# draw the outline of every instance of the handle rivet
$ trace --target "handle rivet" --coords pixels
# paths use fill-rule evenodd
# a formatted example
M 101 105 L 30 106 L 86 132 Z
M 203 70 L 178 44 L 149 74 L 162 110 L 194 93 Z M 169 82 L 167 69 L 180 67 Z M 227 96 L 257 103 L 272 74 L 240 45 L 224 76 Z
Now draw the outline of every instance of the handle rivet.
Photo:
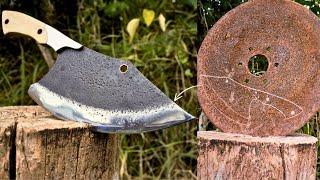
M 5 22 L 5 24 L 8 24 L 9 23 L 9 19 L 6 19 Z
M 40 34 L 42 33 L 42 29 L 38 29 L 37 33 Z

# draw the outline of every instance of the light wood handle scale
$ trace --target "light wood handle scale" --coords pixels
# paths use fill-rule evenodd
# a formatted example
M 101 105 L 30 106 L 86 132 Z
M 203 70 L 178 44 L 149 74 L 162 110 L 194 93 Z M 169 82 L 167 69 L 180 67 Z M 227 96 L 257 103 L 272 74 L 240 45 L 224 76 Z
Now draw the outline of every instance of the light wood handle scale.
M 38 43 L 46 44 L 48 39 L 48 35 L 46 29 L 46 24 L 32 17 L 22 13 L 14 11 L 3 11 L 2 16 L 2 25 L 4 34 L 13 33 L 18 33 L 30 36 L 35 39 Z
M 6 10 L 2 12 L 2 25 L 4 34 L 13 33 L 18 33 L 22 34 L 27 35 L 35 39 L 38 43 L 42 44 L 46 44 L 52 47 L 56 51 L 64 47 L 67 47 L 75 49 L 81 49 L 82 45 L 74 41 L 68 37 L 52 27 L 32 17 L 22 13 L 14 11 Z

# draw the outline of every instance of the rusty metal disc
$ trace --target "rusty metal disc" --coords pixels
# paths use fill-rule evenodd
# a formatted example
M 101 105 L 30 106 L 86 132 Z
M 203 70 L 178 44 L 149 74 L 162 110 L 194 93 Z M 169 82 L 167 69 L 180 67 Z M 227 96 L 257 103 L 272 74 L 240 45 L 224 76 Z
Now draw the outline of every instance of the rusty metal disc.
M 293 132 L 301 127 L 316 113 L 320 105 L 320 32 L 320 22 L 316 16 L 306 8 L 294 2 L 287 0 L 252 0 L 237 7 L 229 12 L 216 23 L 210 30 L 201 45 L 198 56 L 198 94 L 201 107 L 208 118 L 219 128 L 225 132 L 240 133 L 258 136 L 281 135 L 286 135 Z M 268 67 L 259 74 L 252 73 L 250 65 L 257 57 L 263 57 L 265 61 L 264 66 Z

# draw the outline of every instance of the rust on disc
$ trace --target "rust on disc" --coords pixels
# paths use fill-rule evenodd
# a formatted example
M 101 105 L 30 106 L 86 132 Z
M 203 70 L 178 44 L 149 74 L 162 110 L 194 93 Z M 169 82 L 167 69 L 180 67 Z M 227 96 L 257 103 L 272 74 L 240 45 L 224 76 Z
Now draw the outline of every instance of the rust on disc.
M 201 106 L 205 114 L 217 127 L 226 132 L 249 134 L 254 136 L 285 135 L 293 132 L 301 127 L 316 113 L 320 105 L 320 66 L 320 21 L 312 12 L 297 3 L 287 0 L 252 0 L 237 7 L 229 12 L 216 23 L 210 30 L 201 45 L 198 56 L 198 95 Z M 261 75 L 252 74 L 249 69 L 250 57 L 264 56 L 268 63 L 266 71 Z

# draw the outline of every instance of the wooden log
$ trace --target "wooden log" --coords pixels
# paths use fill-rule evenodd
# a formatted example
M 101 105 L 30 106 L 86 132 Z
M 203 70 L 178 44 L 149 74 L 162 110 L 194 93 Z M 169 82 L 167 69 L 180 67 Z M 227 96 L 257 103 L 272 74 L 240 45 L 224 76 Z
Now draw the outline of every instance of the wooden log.
M 13 175 L 9 171 L 13 169 L 10 163 L 10 159 L 14 158 L 12 153 L 15 135 L 15 120 L 10 118 L 9 119 L 3 118 L 10 115 L 5 112 L 0 111 L 0 179 L 4 178 L 2 177 L 8 178 Z
M 58 120 L 39 106 L 22 106 L 18 107 L 0 107 L 0 179 L 15 179 L 109 179 L 119 179 L 119 136 L 114 134 L 104 134 L 92 132 L 86 124 L 69 121 Z
M 316 146 L 317 138 L 311 136 L 300 134 L 295 134 L 291 136 L 279 137 L 255 137 L 239 134 L 225 133 L 210 131 L 198 131 L 199 152 L 197 170 L 198 179 L 217 179 L 221 180 L 228 179 L 240 179 L 251 180 L 264 179 L 307 180 L 316 179 L 317 151 Z

